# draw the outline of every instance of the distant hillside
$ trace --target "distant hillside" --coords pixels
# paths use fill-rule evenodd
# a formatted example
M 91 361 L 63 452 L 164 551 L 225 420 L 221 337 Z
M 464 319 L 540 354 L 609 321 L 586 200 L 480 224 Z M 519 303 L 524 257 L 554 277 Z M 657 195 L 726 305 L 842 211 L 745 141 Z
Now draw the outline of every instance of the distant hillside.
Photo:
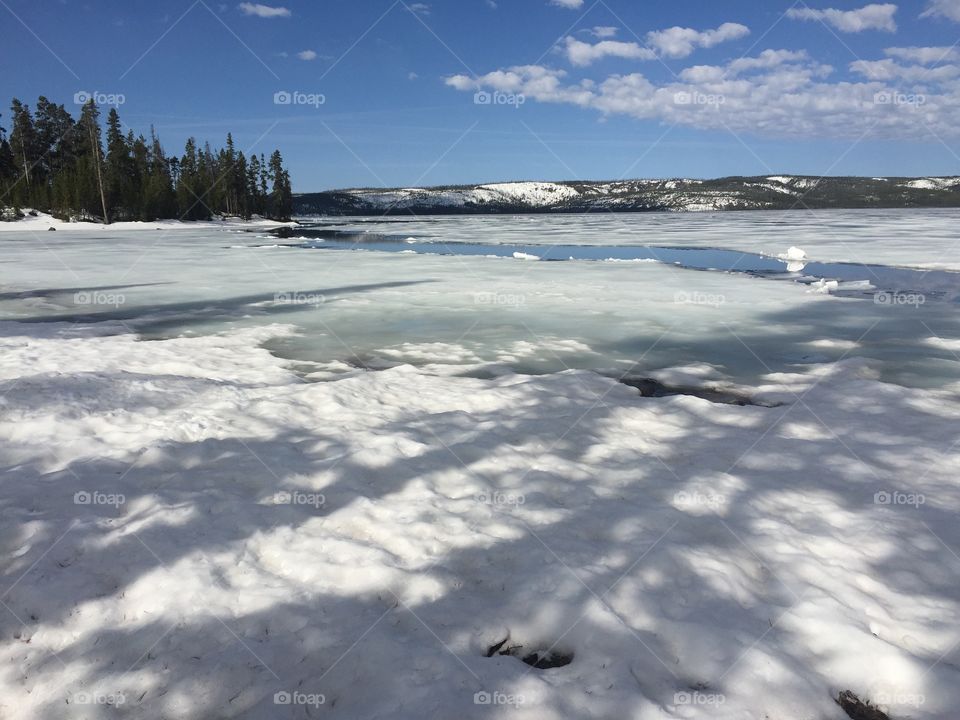
M 519 182 L 445 187 L 381 189 L 353 189 L 294 195 L 295 214 L 362 215 L 395 214 L 567 213 L 606 210 L 621 212 L 661 211 L 705 211 L 777 209 L 960 207 L 960 177 L 888 178 L 782 176 L 763 177 L 731 177 L 712 180 L 637 180 L 602 182 Z

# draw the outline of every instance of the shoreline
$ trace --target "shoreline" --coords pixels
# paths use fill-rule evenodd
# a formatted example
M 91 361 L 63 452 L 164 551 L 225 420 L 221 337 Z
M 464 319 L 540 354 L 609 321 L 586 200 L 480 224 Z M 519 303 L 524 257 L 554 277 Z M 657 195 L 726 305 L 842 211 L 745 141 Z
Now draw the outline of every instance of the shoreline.
M 227 217 L 208 220 L 182 220 L 168 219 L 153 221 L 121 221 L 108 224 L 82 221 L 67 221 L 59 219 L 50 214 L 25 208 L 20 210 L 24 217 L 16 220 L 0 221 L 0 232 L 47 232 L 52 229 L 58 231 L 81 231 L 85 230 L 108 231 L 202 229 L 218 228 L 223 229 L 266 229 L 284 227 L 294 227 L 298 224 L 293 220 L 285 222 L 269 220 L 258 217 L 248 220 L 238 217 Z

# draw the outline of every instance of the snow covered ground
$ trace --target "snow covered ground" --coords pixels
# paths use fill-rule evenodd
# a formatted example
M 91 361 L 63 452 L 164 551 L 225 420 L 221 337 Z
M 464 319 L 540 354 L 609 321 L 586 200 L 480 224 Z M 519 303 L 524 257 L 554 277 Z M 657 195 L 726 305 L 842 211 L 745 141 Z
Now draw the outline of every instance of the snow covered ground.
M 209 221 L 158 220 L 149 222 L 137 221 L 129 221 L 115 222 L 108 225 L 92 222 L 72 222 L 61 220 L 47 213 L 25 209 L 21 211 L 25 217 L 18 220 L 0 222 L 0 232 L 30 233 L 55 231 L 88 232 L 94 230 L 115 232 L 128 232 L 132 230 L 185 230 L 235 228 L 276 227 L 293 223 L 280 223 L 258 217 L 248 220 L 237 218 L 214 219 Z
M 892 717 L 949 720 L 960 703 L 960 486 L 960 387 L 956 306 L 895 307 L 813 293 L 798 284 L 640 263 L 559 263 L 262 247 L 254 234 L 197 229 L 173 233 L 6 233 L 0 240 L 0 694 L 0 718 L 573 718 L 843 720 L 834 699 L 845 689 L 885 707 Z M 684 394 L 652 399 L 586 368 L 605 366 L 684 386 L 714 383 L 775 407 L 724 405 Z M 783 232 L 771 255 L 812 245 Z M 525 229 L 547 243 L 556 229 L 551 220 Z M 716 246 L 735 232 L 715 225 Z

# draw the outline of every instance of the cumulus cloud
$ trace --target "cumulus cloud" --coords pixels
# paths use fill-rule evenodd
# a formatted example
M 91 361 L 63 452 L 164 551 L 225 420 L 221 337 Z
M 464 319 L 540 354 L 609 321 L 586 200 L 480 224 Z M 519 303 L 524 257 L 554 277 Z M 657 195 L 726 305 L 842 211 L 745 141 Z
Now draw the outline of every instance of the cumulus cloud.
M 246 2 L 237 5 L 243 14 L 263 18 L 291 17 L 291 11 L 284 7 L 276 7 Z
M 928 7 L 922 14 L 921 17 L 943 17 L 955 21 L 960 22 L 960 0 L 930 0 Z
M 692 83 L 720 82 L 728 78 L 733 78 L 749 72 L 773 68 L 790 63 L 796 63 L 808 60 L 810 56 L 804 51 L 776 50 L 767 49 L 755 57 L 743 57 L 730 62 L 723 66 L 700 65 L 687 68 L 680 72 L 680 79 Z M 833 69 L 828 66 L 822 65 L 816 68 L 821 75 L 829 74 Z M 813 69 L 815 65 L 811 63 L 809 67 Z
M 887 56 L 924 65 L 960 61 L 960 50 L 956 47 L 891 47 L 884 50 Z
M 665 30 L 649 32 L 646 37 L 647 43 L 662 55 L 677 58 L 687 57 L 697 48 L 709 48 L 724 42 L 744 37 L 750 33 L 750 29 L 741 24 L 727 22 L 713 30 L 699 31 L 691 28 L 673 27 Z
M 308 49 L 297 53 L 296 55 L 298 59 L 306 61 L 310 61 L 315 60 L 318 56 L 316 52 Z
M 767 50 L 757 55 L 714 66 L 704 65 L 686 68 L 678 79 L 662 83 L 653 82 L 640 73 L 609 76 L 601 80 L 570 80 L 563 70 L 537 65 L 509 67 L 474 78 L 458 74 L 445 80 L 449 86 L 464 91 L 491 90 L 524 95 L 528 102 L 561 103 L 597 111 L 604 115 L 618 114 L 702 129 L 785 137 L 888 138 L 929 138 L 932 132 L 941 137 L 960 138 L 960 128 L 954 119 L 960 115 L 960 65 L 932 66 L 901 64 L 890 58 L 872 62 L 878 65 L 853 64 L 852 71 L 865 76 L 862 82 L 832 79 L 834 69 L 809 57 L 807 53 L 790 50 Z M 903 84 L 916 80 L 919 90 Z
M 676 27 L 647 33 L 647 46 L 634 42 L 627 42 L 604 39 L 594 44 L 567 37 L 562 48 L 569 61 L 576 66 L 586 66 L 606 57 L 640 60 L 654 60 L 660 55 L 672 57 L 687 57 L 698 47 L 711 47 L 725 41 L 740 38 L 750 33 L 748 27 L 735 23 L 726 23 L 715 29 L 703 31 L 687 28 Z M 618 29 L 611 27 L 596 27 L 586 31 L 598 38 L 611 37 Z
M 792 8 L 787 11 L 786 16 L 792 19 L 811 21 L 821 21 L 844 33 L 857 33 L 868 30 L 878 30 L 890 32 L 895 32 L 897 28 L 894 18 L 898 6 L 889 2 L 885 4 L 870 4 L 855 10 L 845 11 L 831 8 L 825 9 L 813 9 L 808 7 Z
M 578 9 L 582 7 L 584 3 L 584 0 L 549 0 L 549 4 L 565 8 L 572 9 Z
M 571 64 L 578 66 L 586 66 L 605 57 L 616 57 L 628 59 L 647 60 L 656 59 L 656 52 L 648 48 L 642 47 L 636 43 L 604 40 L 592 45 L 578 40 L 572 37 L 566 37 L 564 51 Z

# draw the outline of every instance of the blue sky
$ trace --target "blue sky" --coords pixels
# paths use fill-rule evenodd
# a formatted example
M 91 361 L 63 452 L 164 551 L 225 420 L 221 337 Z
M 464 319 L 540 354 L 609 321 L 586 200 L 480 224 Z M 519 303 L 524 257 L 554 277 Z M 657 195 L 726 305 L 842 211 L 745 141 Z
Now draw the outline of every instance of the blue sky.
M 40 93 L 72 108 L 76 92 L 122 95 L 121 118 L 138 133 L 156 126 L 167 149 L 179 151 L 190 134 L 218 145 L 231 129 L 239 147 L 265 153 L 278 146 L 288 162 L 297 192 L 356 186 L 468 183 L 517 179 L 614 179 L 622 177 L 710 177 L 738 174 L 960 175 L 960 0 L 902 0 L 898 3 L 766 0 L 643 2 L 627 0 L 277 0 L 259 3 L 135 0 L 0 0 L 0 96 L 34 103 Z M 276 93 L 291 93 L 290 104 L 276 104 Z

